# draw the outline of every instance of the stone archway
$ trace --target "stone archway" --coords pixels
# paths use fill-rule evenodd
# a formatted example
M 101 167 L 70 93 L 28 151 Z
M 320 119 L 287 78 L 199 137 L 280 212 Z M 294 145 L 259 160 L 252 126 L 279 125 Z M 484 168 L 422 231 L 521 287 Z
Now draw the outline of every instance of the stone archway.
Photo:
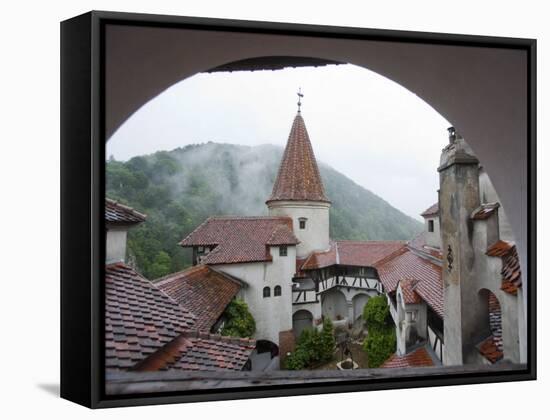
M 353 323 L 357 320 L 362 317 L 363 313 L 364 307 L 367 303 L 370 297 L 370 296 L 365 293 L 359 293 L 352 298 L 353 312 Z
M 294 334 L 297 339 L 299 338 L 302 332 L 306 329 L 313 329 L 313 316 L 311 312 L 307 310 L 302 309 L 295 312 L 292 317 L 293 329 Z
M 499 300 L 493 292 L 487 289 L 481 289 L 478 293 L 479 298 L 478 301 L 481 307 L 479 313 L 481 317 L 479 321 L 486 337 L 479 343 L 477 347 L 479 351 L 489 362 L 494 363 L 500 360 L 504 357 L 504 350 L 502 332 L 503 334 L 502 321 L 502 310 Z
M 331 319 L 333 322 L 338 323 L 345 325 L 347 324 L 348 312 L 348 306 L 347 301 L 345 295 L 341 291 L 336 288 L 331 288 L 322 294 L 322 315 Z
M 528 96 L 527 72 L 529 56 L 525 50 L 501 48 L 465 47 L 461 45 L 446 45 L 426 42 L 410 39 L 406 42 L 378 33 L 375 40 L 367 34 L 355 38 L 329 38 L 309 33 L 302 37 L 292 37 L 272 29 L 258 35 L 249 30 L 231 29 L 213 31 L 201 30 L 200 26 L 163 28 L 158 27 L 107 24 L 105 31 L 105 77 L 106 139 L 110 137 L 119 126 L 140 107 L 172 85 L 193 75 L 235 62 L 258 57 L 311 58 L 352 64 L 368 69 L 396 82 L 421 98 L 452 123 L 467 140 L 489 173 L 514 231 L 524 275 L 523 300 L 527 304 L 528 271 L 527 258 L 527 225 L 526 221 L 528 197 L 527 150 L 525 139 L 528 132 L 527 104 Z M 494 153 L 494 142 L 498 141 L 498 153 Z M 522 345 L 522 352 L 525 358 L 526 348 Z M 195 48 L 200 41 L 201 49 Z M 520 322 L 527 325 L 524 317 Z

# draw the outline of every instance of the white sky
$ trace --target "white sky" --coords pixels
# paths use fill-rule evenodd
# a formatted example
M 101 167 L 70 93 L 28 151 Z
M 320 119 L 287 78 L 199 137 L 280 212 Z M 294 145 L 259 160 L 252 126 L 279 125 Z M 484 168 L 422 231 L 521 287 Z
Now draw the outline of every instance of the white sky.
M 208 141 L 253 145 L 270 143 L 284 147 L 297 109 L 297 91 L 300 86 L 303 94 L 302 112 L 317 159 L 328 164 L 410 216 L 420 219 L 419 214 L 437 200 L 438 179 L 437 168 L 441 150 L 447 142 L 447 129 L 451 124 L 415 94 L 384 77 L 360 67 L 348 65 L 268 71 L 199 74 L 174 85 L 144 105 L 122 125 L 107 143 L 107 156 L 114 155 L 117 160 L 127 160 L 131 157 Z

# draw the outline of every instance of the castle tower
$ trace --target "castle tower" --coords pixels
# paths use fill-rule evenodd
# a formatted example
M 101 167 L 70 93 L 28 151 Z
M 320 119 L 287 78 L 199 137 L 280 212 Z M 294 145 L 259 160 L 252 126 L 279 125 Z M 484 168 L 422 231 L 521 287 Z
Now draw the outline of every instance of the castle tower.
M 440 177 L 439 212 L 441 231 L 441 247 L 444 263 L 442 274 L 444 287 L 445 316 L 444 323 L 445 350 L 443 360 L 446 365 L 458 365 L 469 362 L 468 354 L 474 346 L 480 335 L 484 336 L 483 326 L 479 321 L 484 318 L 478 313 L 480 306 L 477 301 L 476 275 L 474 269 L 474 249 L 472 244 L 473 226 L 470 216 L 480 205 L 479 180 L 479 161 L 462 137 L 461 138 L 451 126 L 449 130 L 449 144 L 443 149 L 438 170 Z
M 326 196 L 317 164 L 303 118 L 299 109 L 293 123 L 272 193 L 266 202 L 270 215 L 292 217 L 294 233 L 300 242 L 297 246 L 297 258 L 305 257 L 313 251 L 325 250 L 329 248 L 329 216 L 330 202 Z

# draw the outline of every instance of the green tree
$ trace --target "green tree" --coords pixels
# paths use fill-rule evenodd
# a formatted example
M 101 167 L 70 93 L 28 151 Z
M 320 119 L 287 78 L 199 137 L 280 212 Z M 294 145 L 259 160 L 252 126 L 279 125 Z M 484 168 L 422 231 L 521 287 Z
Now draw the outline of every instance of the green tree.
M 249 311 L 248 305 L 241 299 L 236 298 L 230 302 L 223 315 L 226 319 L 221 334 L 225 336 L 230 336 L 248 338 L 254 334 L 256 327 L 255 321 L 252 315 Z
M 149 278 L 156 279 L 170 273 L 171 263 L 171 259 L 167 252 L 159 251 L 151 265 L 148 271 Z
M 373 368 L 378 367 L 382 364 L 395 352 L 396 344 L 395 328 L 392 321 L 387 300 L 385 295 L 382 295 L 370 298 L 364 308 L 363 316 L 367 324 L 368 335 L 363 344 L 363 349 L 367 353 L 368 363 L 368 367 Z
M 286 359 L 286 368 L 290 370 L 299 370 L 309 368 L 317 364 L 330 361 L 334 355 L 335 343 L 333 324 L 329 318 L 325 318 L 323 324 L 322 330 L 320 332 L 316 329 L 304 329 L 301 334 L 296 345 L 295 351 Z

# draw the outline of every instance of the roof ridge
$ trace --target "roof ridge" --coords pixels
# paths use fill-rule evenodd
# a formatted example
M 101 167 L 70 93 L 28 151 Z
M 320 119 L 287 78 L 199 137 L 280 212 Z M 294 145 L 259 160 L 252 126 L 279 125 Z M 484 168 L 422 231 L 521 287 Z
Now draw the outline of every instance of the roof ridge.
M 224 336 L 220 334 L 216 334 L 203 331 L 195 330 L 187 330 L 182 333 L 181 336 L 187 338 L 194 338 L 206 340 L 211 340 L 224 342 L 232 344 L 238 344 L 252 346 L 250 345 L 255 345 L 256 341 L 255 339 L 247 338 L 232 336 Z
M 136 216 L 144 219 L 144 221 L 147 217 L 147 215 L 136 210 L 134 208 L 124 204 L 120 203 L 120 201 L 111 199 L 107 197 L 105 197 L 105 201 L 110 204 L 117 206 L 124 210 L 126 210 L 132 213 Z
M 154 285 L 160 285 L 165 283 L 176 278 L 176 276 L 184 275 L 189 274 L 200 271 L 205 269 L 209 270 L 210 268 L 209 266 L 202 264 L 197 264 L 199 265 L 192 266 L 176 272 L 170 273 L 164 276 L 158 278 L 154 280 Z

